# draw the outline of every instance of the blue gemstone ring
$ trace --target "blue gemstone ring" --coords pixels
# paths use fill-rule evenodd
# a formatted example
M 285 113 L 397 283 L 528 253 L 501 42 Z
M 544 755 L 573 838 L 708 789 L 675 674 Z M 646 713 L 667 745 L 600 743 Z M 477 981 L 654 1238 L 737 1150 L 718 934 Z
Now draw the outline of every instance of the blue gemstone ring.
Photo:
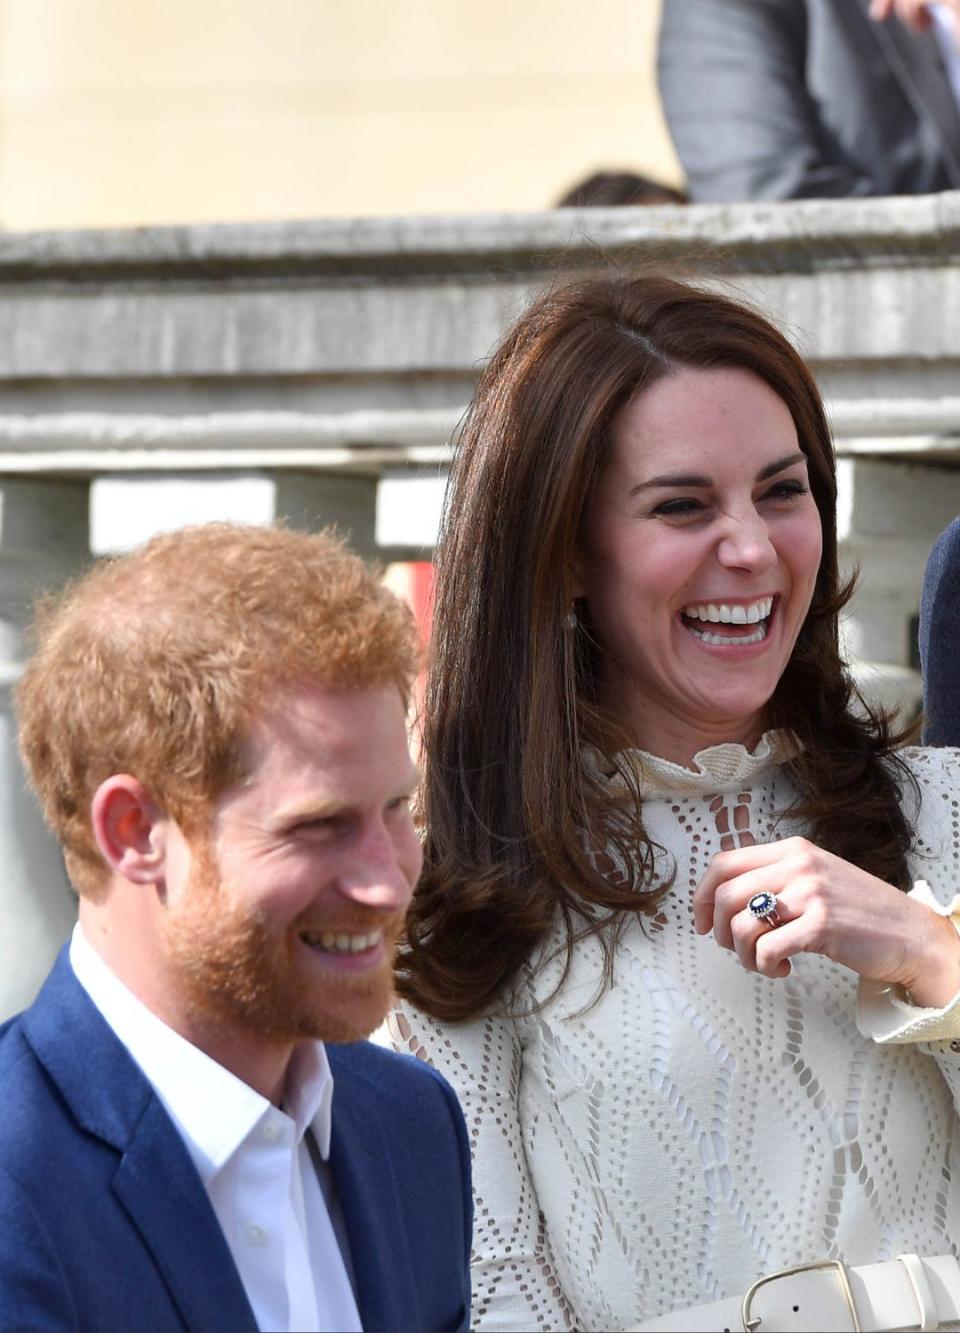
M 778 909 L 778 900 L 776 895 L 767 891 L 762 891 L 751 897 L 747 904 L 747 908 L 754 917 L 773 927 L 778 926 L 781 922 Z

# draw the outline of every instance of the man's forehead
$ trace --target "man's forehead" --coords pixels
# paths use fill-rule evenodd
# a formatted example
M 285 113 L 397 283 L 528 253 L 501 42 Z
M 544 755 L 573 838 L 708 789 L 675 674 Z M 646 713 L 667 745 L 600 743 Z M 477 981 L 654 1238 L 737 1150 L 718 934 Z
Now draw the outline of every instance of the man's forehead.
M 407 737 L 404 705 L 398 689 L 392 685 L 346 691 L 322 685 L 275 686 L 255 712 L 242 741 L 241 750 L 249 773 L 266 765 L 295 769 L 302 767 L 321 769 L 361 761 L 366 758 L 407 756 Z

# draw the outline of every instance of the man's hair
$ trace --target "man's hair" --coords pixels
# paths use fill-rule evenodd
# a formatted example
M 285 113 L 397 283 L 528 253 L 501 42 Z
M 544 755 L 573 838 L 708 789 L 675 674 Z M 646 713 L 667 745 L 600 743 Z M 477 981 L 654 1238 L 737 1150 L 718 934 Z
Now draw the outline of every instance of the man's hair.
M 192 835 L 203 832 L 214 798 L 243 778 L 242 741 L 268 690 L 302 684 L 349 690 L 395 685 L 406 704 L 417 665 L 417 639 L 412 617 L 357 556 L 332 535 L 212 523 L 158 537 L 132 553 L 105 561 L 39 606 L 34 627 L 36 646 L 17 691 L 21 753 L 45 816 L 63 846 L 68 874 L 78 892 L 95 900 L 104 890 L 107 872 L 93 836 L 89 807 L 97 787 L 111 774 L 128 773 L 137 778 L 166 813 Z

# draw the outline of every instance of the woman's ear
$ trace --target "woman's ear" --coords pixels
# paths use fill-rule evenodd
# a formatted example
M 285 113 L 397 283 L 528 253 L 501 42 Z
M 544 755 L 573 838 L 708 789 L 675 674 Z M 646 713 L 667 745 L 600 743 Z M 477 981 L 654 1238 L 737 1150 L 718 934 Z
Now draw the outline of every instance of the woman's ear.
M 98 847 L 110 870 L 137 884 L 155 883 L 163 877 L 167 817 L 138 780 L 128 774 L 117 774 L 106 779 L 95 792 L 91 806 L 92 827 Z

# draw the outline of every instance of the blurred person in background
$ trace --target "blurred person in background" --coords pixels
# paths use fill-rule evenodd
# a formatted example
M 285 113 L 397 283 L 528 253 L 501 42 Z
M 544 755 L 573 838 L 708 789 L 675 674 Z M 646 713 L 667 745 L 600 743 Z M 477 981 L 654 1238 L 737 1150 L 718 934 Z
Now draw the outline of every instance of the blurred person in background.
M 556 208 L 577 207 L 648 206 L 687 203 L 687 198 L 685 194 L 646 176 L 627 171 L 598 171 L 586 177 L 571 187 L 556 201 Z
M 425 865 L 397 962 L 401 1004 L 387 1021 L 394 1045 L 432 1062 L 458 1090 L 470 1130 L 475 1172 L 474 1318 L 477 1329 L 717 1329 L 742 1327 L 740 1299 L 754 1281 L 784 1267 L 838 1259 L 850 1264 L 864 1328 L 897 1328 L 917 1323 L 913 1279 L 947 1293 L 938 1318 L 960 1319 L 960 1269 L 951 1253 L 960 1225 L 960 945 L 953 912 L 960 904 L 959 756 L 945 750 L 900 750 L 883 714 L 863 713 L 839 651 L 837 614 L 850 595 L 837 570 L 835 459 L 819 391 L 799 355 L 768 322 L 738 301 L 650 275 L 557 285 L 517 320 L 482 375 L 457 448 L 440 542 L 425 725 Z M 752 1309 L 764 1331 L 849 1327 L 837 1274 L 819 1269 L 763 1286 Z
M 960 746 L 960 517 L 939 536 L 925 567 L 921 599 L 919 632 L 924 704 L 923 739 L 925 744 L 936 746 Z
M 663 0 L 658 63 L 659 86 L 668 123 L 693 202 L 930 193 L 960 187 L 960 0 L 931 4 L 916 0 Z

